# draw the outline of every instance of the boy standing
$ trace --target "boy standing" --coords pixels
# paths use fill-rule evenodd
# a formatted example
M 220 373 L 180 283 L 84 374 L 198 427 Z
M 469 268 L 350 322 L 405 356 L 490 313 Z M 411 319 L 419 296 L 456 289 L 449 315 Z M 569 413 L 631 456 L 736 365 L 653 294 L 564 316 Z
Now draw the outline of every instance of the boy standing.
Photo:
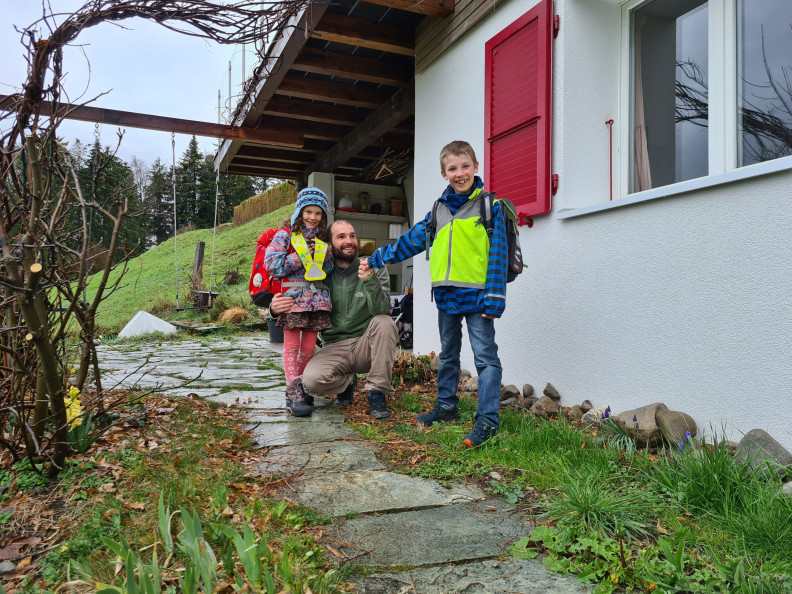
M 480 204 L 483 182 L 477 175 L 478 163 L 473 149 L 468 142 L 454 141 L 445 146 L 440 153 L 441 176 L 450 183 L 439 200 L 434 222 L 431 211 L 393 244 L 378 249 L 360 266 L 379 268 L 406 260 L 432 247 L 429 258 L 433 295 L 437 305 L 441 344 L 437 404 L 434 409 L 416 418 L 417 422 L 425 426 L 459 419 L 457 390 L 460 378 L 460 354 L 462 338 L 462 319 L 466 323 L 478 376 L 478 404 L 473 430 L 463 440 L 464 446 L 473 447 L 482 444 L 497 432 L 499 425 L 499 406 L 502 369 L 495 340 L 494 319 L 501 316 L 505 308 L 508 252 L 504 214 L 498 202 L 493 203 L 491 236 L 481 223 Z

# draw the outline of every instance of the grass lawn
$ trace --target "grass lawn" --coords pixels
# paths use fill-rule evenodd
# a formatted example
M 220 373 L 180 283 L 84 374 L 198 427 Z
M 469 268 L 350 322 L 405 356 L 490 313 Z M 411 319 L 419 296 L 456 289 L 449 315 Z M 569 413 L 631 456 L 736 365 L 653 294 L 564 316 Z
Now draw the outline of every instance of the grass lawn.
M 792 499 L 780 493 L 783 479 L 737 462 L 721 443 L 703 445 L 691 439 L 684 448 L 653 451 L 625 447 L 625 435 L 604 425 L 600 429 L 584 428 L 561 419 L 547 420 L 512 409 L 502 410 L 501 429 L 495 438 L 473 451 L 460 444 L 472 425 L 476 399 L 464 396 L 460 404 L 462 422 L 421 429 L 413 421 L 413 416 L 434 406 L 435 385 L 430 383 L 398 391 L 392 406 L 398 413 L 385 422 L 371 423 L 362 403 L 346 413 L 349 421 L 363 435 L 381 445 L 393 470 L 443 481 L 474 480 L 536 517 L 539 527 L 509 549 L 518 558 L 540 557 L 551 571 L 577 574 L 580 581 L 596 585 L 596 592 L 628 591 L 653 592 L 792 592 Z
M 201 241 L 205 242 L 203 273 L 204 281 L 208 288 L 211 267 L 213 234 L 212 229 L 185 232 L 164 242 L 130 261 L 121 280 L 120 289 L 111 294 L 98 308 L 97 325 L 103 334 L 118 332 L 141 309 L 167 320 L 183 320 L 206 316 L 193 312 L 176 312 L 176 279 L 178 278 L 180 307 L 191 306 L 190 280 L 197 243 Z M 217 228 L 214 244 L 214 280 L 212 290 L 226 296 L 236 305 L 246 307 L 251 303 L 247 289 L 257 239 L 265 229 L 281 226 L 283 219 L 292 214 L 295 206 L 291 204 L 239 226 L 228 223 Z M 239 272 L 239 283 L 231 286 L 218 286 L 229 269 Z M 121 274 L 120 266 L 110 277 L 110 283 L 114 282 Z M 94 275 L 89 282 L 98 283 L 98 275 Z M 88 293 L 89 299 L 94 295 L 89 283 Z M 177 257 L 174 251 L 174 240 L 177 248 Z M 179 274 L 175 272 L 177 259 Z

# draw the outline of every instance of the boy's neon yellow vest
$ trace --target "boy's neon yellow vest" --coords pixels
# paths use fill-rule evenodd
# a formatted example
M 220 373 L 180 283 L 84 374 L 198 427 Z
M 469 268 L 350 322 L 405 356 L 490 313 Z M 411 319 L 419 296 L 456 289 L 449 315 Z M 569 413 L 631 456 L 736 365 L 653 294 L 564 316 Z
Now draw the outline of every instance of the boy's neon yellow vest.
M 485 226 L 480 223 L 481 214 L 479 204 L 481 190 L 479 188 L 462 207 L 453 216 L 445 204 L 439 202 L 434 223 L 436 232 L 430 255 L 430 274 L 433 287 L 446 286 L 469 288 L 484 288 L 486 281 L 490 242 Z
M 314 253 L 312 255 L 306 241 L 301 233 L 291 233 L 291 243 L 302 262 L 305 268 L 305 281 L 319 281 L 326 278 L 326 274 L 323 269 L 324 262 L 327 250 L 327 243 L 317 238 L 314 239 Z

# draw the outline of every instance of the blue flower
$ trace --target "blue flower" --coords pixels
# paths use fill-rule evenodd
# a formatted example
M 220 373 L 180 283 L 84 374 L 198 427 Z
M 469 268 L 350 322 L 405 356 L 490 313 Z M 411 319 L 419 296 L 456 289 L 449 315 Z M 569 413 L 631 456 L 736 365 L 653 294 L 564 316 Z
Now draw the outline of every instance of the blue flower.
M 635 425 L 635 429 L 639 429 L 639 425 L 636 421 Z
M 633 422 L 637 422 L 637 415 L 634 415 L 633 420 Z
M 688 430 L 685 434 L 685 441 L 688 443 L 692 442 L 691 441 L 691 432 L 689 431 Z
M 680 452 L 684 452 L 685 446 L 685 444 L 681 441 L 680 440 L 677 444 L 677 446 Z

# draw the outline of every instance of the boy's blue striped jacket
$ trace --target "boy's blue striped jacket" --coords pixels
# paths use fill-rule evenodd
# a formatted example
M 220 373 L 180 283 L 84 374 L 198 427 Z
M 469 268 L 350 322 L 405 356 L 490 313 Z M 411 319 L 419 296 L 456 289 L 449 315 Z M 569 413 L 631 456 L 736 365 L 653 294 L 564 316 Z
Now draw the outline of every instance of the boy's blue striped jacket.
M 486 283 L 484 289 L 452 287 L 437 287 L 432 291 L 438 309 L 454 314 L 482 313 L 495 317 L 500 317 L 505 309 L 508 250 L 507 246 L 505 220 L 501 205 L 497 201 L 493 208 L 493 230 L 490 242 Z M 394 264 L 415 256 L 423 252 L 426 247 L 427 227 L 431 220 L 431 210 L 425 217 L 404 234 L 394 243 L 377 249 L 369 258 L 369 264 L 375 268 L 381 268 L 389 264 Z M 468 200 L 470 193 L 463 195 L 455 194 L 450 184 L 439 199 L 445 203 L 453 214 Z M 483 186 L 481 179 L 477 176 L 471 192 Z

